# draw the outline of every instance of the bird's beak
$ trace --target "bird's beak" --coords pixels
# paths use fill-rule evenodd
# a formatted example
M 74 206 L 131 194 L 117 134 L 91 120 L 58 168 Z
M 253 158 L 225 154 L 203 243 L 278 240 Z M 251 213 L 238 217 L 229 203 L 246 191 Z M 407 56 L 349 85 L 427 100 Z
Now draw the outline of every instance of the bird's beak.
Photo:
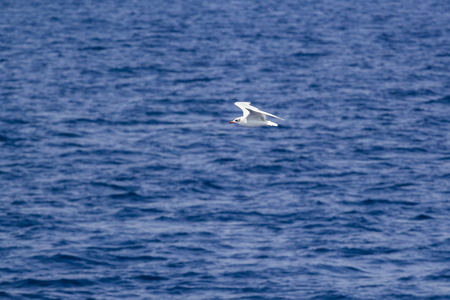
M 236 123 L 234 121 L 230 121 L 229 124 L 234 123 Z

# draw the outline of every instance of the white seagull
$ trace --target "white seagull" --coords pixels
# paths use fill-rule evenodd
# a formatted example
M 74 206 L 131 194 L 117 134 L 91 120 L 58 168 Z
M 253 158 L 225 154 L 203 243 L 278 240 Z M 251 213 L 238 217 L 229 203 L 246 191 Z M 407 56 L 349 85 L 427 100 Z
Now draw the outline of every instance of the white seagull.
M 239 107 L 243 112 L 243 116 L 235 119 L 228 123 L 236 123 L 242 126 L 247 127 L 271 126 L 277 126 L 279 125 L 271 121 L 266 121 L 266 115 L 269 116 L 284 120 L 284 119 L 278 117 L 272 114 L 262 111 L 257 108 L 250 105 L 250 102 L 235 102 L 235 105 Z

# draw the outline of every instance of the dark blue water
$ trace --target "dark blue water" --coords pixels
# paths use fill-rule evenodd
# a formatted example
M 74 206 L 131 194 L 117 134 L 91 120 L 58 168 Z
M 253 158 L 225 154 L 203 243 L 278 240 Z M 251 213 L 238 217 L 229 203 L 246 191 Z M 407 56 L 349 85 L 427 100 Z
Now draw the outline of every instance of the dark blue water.
M 0 298 L 21 299 L 450 299 L 450 5 L 448 1 L 326 1 L 141 1 L 7 1 L 0 1 Z M 234 101 L 251 101 L 255 106 L 286 119 L 277 127 L 244 128 L 227 122 L 242 115 Z

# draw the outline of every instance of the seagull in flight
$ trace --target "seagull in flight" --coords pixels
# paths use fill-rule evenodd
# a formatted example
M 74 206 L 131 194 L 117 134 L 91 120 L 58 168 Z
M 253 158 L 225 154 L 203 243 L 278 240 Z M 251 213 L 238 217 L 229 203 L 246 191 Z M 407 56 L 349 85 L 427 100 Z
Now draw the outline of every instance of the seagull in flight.
M 262 111 L 257 108 L 250 105 L 250 102 L 235 102 L 235 105 L 239 107 L 243 112 L 243 116 L 235 119 L 228 123 L 236 123 L 242 126 L 247 127 L 271 126 L 277 126 L 279 125 L 271 121 L 266 121 L 266 116 L 271 116 L 283 120 L 285 120 L 272 114 Z

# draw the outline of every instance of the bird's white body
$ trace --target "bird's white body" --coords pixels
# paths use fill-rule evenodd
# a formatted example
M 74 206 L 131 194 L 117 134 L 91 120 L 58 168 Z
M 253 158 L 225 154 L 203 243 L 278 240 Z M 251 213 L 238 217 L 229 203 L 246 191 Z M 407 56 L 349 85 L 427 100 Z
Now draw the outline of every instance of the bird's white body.
M 242 126 L 247 127 L 271 126 L 277 126 L 279 125 L 271 121 L 266 121 L 266 116 L 271 116 L 283 120 L 285 120 L 272 114 L 262 111 L 257 108 L 250 105 L 250 102 L 235 102 L 235 105 L 239 107 L 244 113 L 242 117 L 235 119 L 229 123 L 236 123 Z

